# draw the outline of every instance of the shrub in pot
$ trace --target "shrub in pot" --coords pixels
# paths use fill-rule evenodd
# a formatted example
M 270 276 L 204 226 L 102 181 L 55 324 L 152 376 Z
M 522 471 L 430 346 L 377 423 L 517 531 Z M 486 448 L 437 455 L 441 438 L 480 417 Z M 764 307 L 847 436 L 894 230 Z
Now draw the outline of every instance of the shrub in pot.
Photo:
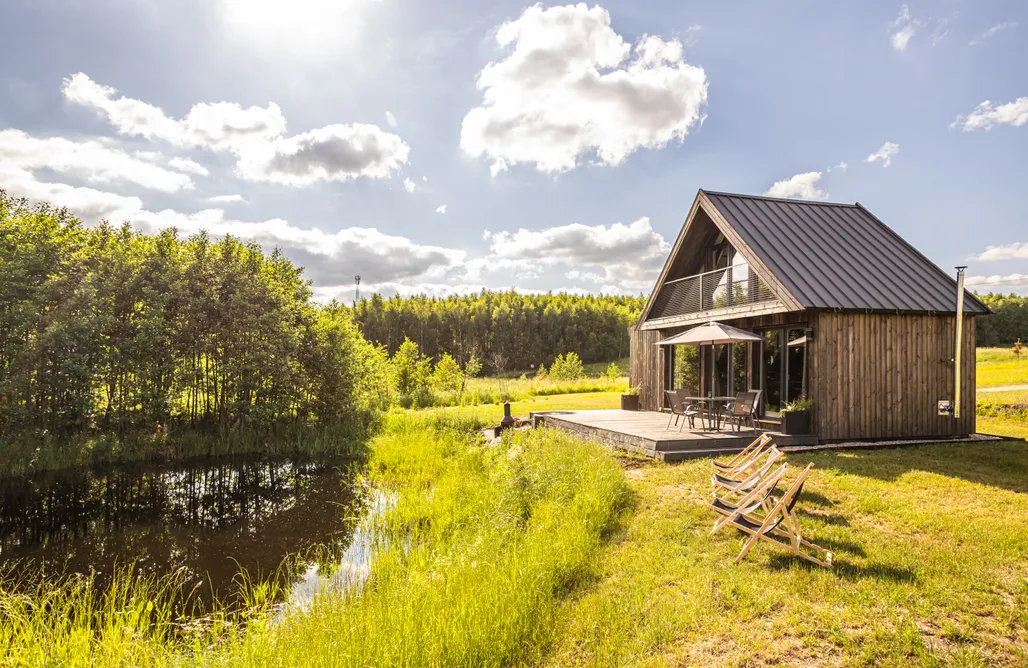
M 625 393 L 621 395 L 621 406 L 622 410 L 631 410 L 635 411 L 639 410 L 639 387 L 630 387 Z
M 782 427 L 783 434 L 796 435 L 810 434 L 811 413 L 810 415 L 811 402 L 808 398 L 802 397 L 787 404 L 781 409 Z

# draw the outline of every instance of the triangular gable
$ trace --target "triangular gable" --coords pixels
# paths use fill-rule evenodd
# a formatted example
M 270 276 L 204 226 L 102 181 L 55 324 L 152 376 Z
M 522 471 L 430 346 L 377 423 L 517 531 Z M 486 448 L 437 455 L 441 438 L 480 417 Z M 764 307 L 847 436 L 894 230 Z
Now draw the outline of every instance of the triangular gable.
M 803 308 L 768 268 L 760 258 L 738 234 L 710 201 L 702 189 L 700 189 L 650 295 L 639 321 L 640 326 L 647 321 L 652 308 L 692 228 L 698 211 L 702 209 L 720 232 L 724 235 L 735 251 L 743 256 L 752 270 L 768 287 L 789 311 L 801 310 Z

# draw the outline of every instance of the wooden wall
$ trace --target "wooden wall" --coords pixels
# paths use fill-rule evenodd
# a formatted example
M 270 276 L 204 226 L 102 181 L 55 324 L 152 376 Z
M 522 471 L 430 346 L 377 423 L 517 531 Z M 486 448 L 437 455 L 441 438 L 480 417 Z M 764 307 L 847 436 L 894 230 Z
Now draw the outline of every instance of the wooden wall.
M 663 404 L 663 399 L 665 360 L 664 347 L 655 345 L 663 337 L 660 331 L 654 330 L 644 331 L 631 326 L 629 330 L 630 342 L 630 358 L 629 381 L 630 386 L 640 388 L 640 410 L 659 411 Z
M 809 313 L 815 339 L 808 343 L 809 396 L 813 403 L 812 427 L 821 441 L 904 438 L 968 435 L 975 432 L 975 318 L 964 317 L 962 409 L 961 419 L 937 415 L 938 400 L 953 400 L 955 317 L 951 315 L 934 315 L 831 312 Z

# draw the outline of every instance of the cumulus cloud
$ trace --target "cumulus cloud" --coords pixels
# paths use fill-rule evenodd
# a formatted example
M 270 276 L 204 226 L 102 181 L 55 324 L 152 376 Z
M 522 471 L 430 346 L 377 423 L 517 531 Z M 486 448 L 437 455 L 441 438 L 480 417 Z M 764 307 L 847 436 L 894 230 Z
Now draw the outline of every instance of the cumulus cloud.
M 436 209 L 436 213 L 439 214 L 445 214 L 447 210 L 447 205 L 443 204 Z
M 772 197 L 804 199 L 809 200 L 822 200 L 827 198 L 827 193 L 816 186 L 822 176 L 822 172 L 813 172 L 801 173 L 774 183 L 764 194 Z
M 61 173 L 94 184 L 104 185 L 117 184 L 132 184 L 153 190 L 168 193 L 191 189 L 194 184 L 188 175 L 169 170 L 120 150 L 93 140 L 75 141 L 59 137 L 38 138 L 19 130 L 0 130 L 0 173 L 11 181 L 35 180 L 35 173 L 42 170 Z
M 995 246 L 989 246 L 981 253 L 975 257 L 976 260 L 985 261 L 1014 260 L 1028 260 L 1028 242 L 1015 242 L 1007 245 Z
M 241 176 L 256 181 L 265 181 L 295 186 L 308 186 L 319 180 L 343 181 L 359 177 L 386 178 L 400 165 L 407 162 L 409 148 L 399 137 L 368 124 L 331 125 L 294 136 L 248 147 L 240 156 L 238 167 Z
M 403 184 L 404 190 L 408 193 L 414 193 L 417 188 L 417 184 L 408 177 L 403 179 Z
M 991 130 L 995 125 L 1008 124 L 1017 127 L 1028 123 L 1028 97 L 1020 97 L 1014 101 L 994 107 L 991 101 L 987 100 L 981 103 L 966 117 L 958 115 L 950 127 L 967 131 L 971 131 L 979 129 Z
M 217 203 L 241 203 L 246 201 L 242 195 L 236 194 L 229 194 L 227 195 L 222 195 L 210 197 L 209 201 Z
M 883 168 L 889 167 L 892 161 L 892 157 L 899 152 L 899 145 L 891 142 L 885 142 L 879 150 L 866 158 L 866 163 L 873 163 L 881 160 Z
M 580 4 L 544 9 L 540 4 L 528 8 L 517 20 L 505 22 L 495 33 L 498 45 L 511 50 L 504 59 L 488 63 L 478 76 L 477 87 L 484 92 L 482 104 L 468 112 L 463 121 L 460 146 L 468 155 L 489 157 L 494 175 L 516 164 L 533 164 L 542 172 L 560 172 L 575 169 L 583 155 L 594 153 L 601 164 L 617 165 L 638 148 L 658 148 L 675 139 L 682 140 L 699 118 L 707 99 L 707 80 L 703 69 L 684 62 L 682 43 L 646 34 L 633 46 L 612 30 L 610 15 L 603 7 Z
M 387 178 L 398 166 L 407 162 L 410 147 L 396 135 L 369 124 L 334 124 L 292 136 L 285 136 L 286 121 L 277 105 L 243 107 L 235 103 L 224 102 L 195 104 L 183 119 L 173 119 L 158 107 L 128 97 L 116 97 L 117 91 L 111 87 L 99 85 L 83 73 L 77 73 L 65 81 L 63 92 L 68 101 L 91 108 L 104 115 L 121 134 L 165 141 L 179 147 L 233 152 L 237 157 L 237 171 L 245 179 L 295 186 L 307 186 L 321 180 L 342 181 L 359 177 Z
M 894 30 L 890 38 L 891 43 L 894 49 L 900 51 L 905 50 L 920 24 L 910 13 L 908 5 L 903 4 L 897 19 L 890 24 L 890 30 Z
M 670 244 L 652 228 L 649 218 L 643 217 L 628 225 L 620 224 L 591 226 L 578 223 L 536 230 L 519 229 L 515 232 L 485 232 L 484 236 L 490 247 L 490 253 L 483 261 L 485 265 L 500 266 L 501 262 L 518 263 L 522 271 L 564 264 L 577 268 L 574 280 L 589 280 L 590 276 L 599 276 L 597 272 L 587 272 L 586 267 L 595 267 L 603 270 L 602 279 L 626 289 L 642 289 L 652 285 L 670 249 Z
M 240 104 L 226 102 L 195 104 L 183 120 L 170 118 L 162 109 L 139 100 L 125 97 L 116 97 L 117 89 L 98 84 L 85 74 L 80 72 L 65 80 L 62 90 L 66 100 L 94 110 L 105 116 L 120 134 L 163 140 L 177 147 L 222 150 L 236 149 L 254 140 L 270 140 L 285 133 L 286 122 L 279 107 L 272 102 L 265 108 L 254 106 L 243 108 Z
M 176 157 L 169 160 L 168 164 L 171 168 L 181 172 L 201 176 L 205 176 L 209 175 L 209 170 L 202 165 L 190 159 L 178 157 Z
M 964 284 L 968 287 L 972 288 L 979 292 L 986 291 L 1023 291 L 1028 290 L 1028 274 L 1015 274 L 1005 275 L 979 276 L 968 276 Z
M 968 43 L 969 46 L 974 46 L 980 44 L 994 36 L 1000 32 L 1017 27 L 1020 24 L 1016 21 L 1008 21 L 993 26 L 979 35 Z

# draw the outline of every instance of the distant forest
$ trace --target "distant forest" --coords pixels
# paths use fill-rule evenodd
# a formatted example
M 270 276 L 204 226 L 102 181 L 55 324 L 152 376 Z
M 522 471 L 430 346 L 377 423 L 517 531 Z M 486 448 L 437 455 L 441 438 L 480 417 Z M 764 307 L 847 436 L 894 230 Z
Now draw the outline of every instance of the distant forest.
M 474 295 L 431 298 L 423 296 L 383 298 L 377 294 L 357 304 L 354 317 L 365 337 L 394 353 L 407 337 L 417 343 L 422 353 L 434 358 L 449 354 L 462 364 L 472 356 L 482 361 L 488 372 L 499 373 L 551 364 L 556 356 L 570 351 L 577 352 L 584 362 L 602 362 L 629 356 L 628 327 L 637 321 L 645 302 L 643 297 L 602 296 L 558 294 L 526 295 L 513 292 L 483 292 Z
M 977 322 L 976 341 L 978 346 L 986 346 L 1009 345 L 1019 339 L 1024 343 L 1028 343 L 1028 298 L 1012 294 L 1006 295 L 989 293 L 977 296 L 995 313 L 991 315 L 979 318 Z

